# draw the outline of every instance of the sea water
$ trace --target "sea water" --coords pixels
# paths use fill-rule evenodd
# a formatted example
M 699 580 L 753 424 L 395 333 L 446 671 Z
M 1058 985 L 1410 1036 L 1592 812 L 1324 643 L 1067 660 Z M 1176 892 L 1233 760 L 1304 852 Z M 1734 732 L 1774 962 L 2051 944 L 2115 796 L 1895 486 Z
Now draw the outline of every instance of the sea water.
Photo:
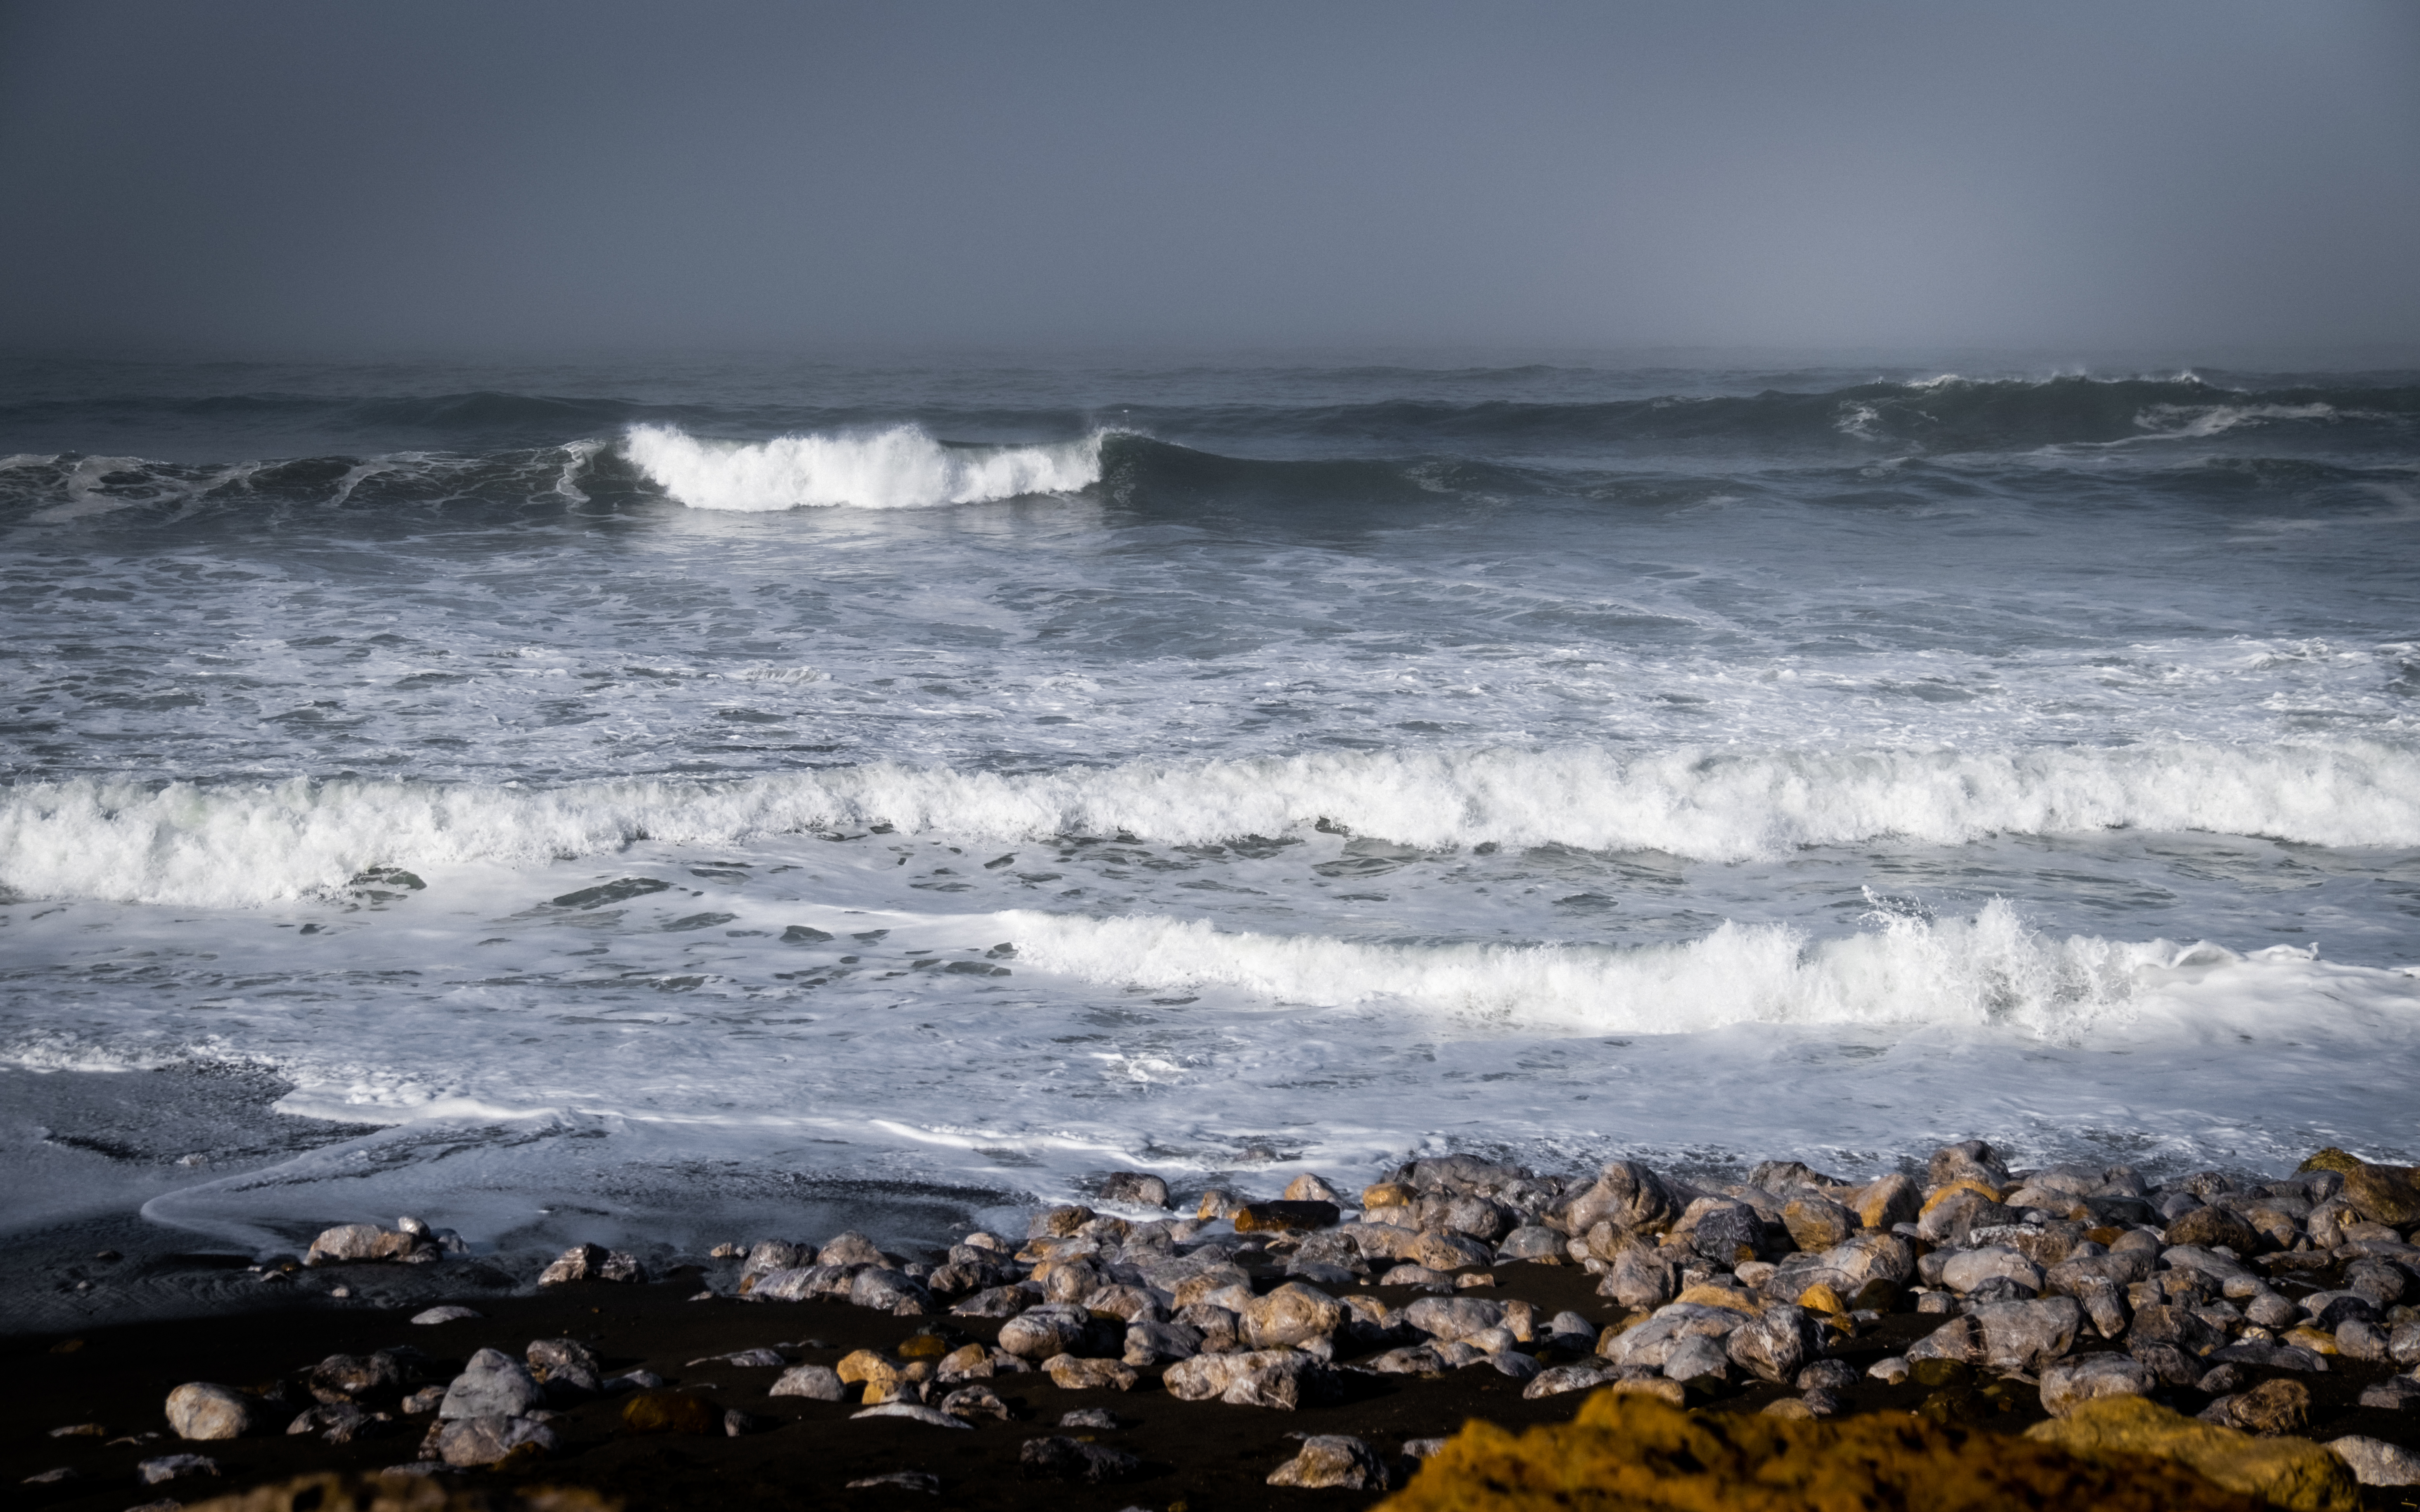
M 2272 1168 L 2326 1143 L 2411 1161 L 2420 1143 L 2420 374 L 1899 367 L 876 365 L 722 359 L 495 367 L 16 362 L 0 374 L 0 1060 L 11 1225 L 21 1231 L 116 1209 L 238 1249 L 290 1247 L 322 1224 L 416 1211 L 489 1248 L 599 1239 L 681 1245 L 816 1228 L 799 1205 L 841 1200 L 902 1240 L 1136 1169 L 1255 1189 L 1299 1166 L 1351 1185 L 1411 1152 L 1465 1148 L 1569 1168 L 1621 1152 L 1703 1168 L 1775 1155 L 1855 1174 L 1977 1134 L 2024 1158 Z

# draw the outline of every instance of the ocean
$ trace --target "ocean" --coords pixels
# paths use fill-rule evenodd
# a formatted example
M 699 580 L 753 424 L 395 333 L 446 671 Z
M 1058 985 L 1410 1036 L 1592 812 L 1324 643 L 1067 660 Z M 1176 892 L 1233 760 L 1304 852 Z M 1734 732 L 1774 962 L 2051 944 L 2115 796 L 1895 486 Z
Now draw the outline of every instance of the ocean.
M 2050 371 L 2025 367 L 890 363 L 701 358 L 510 365 L 14 361 L 0 365 L 0 1095 L 8 1228 L 23 1239 L 131 1215 L 189 1248 L 291 1249 L 324 1224 L 415 1212 L 499 1255 L 594 1239 L 675 1250 L 857 1223 L 923 1240 L 1132 1168 L 1255 1191 L 1299 1167 L 1357 1183 L 1412 1153 L 1468 1149 L 1562 1169 L 1625 1153 L 1690 1171 L 1785 1157 L 1852 1176 L 1978 1134 L 2024 1159 L 2275 1169 L 2327 1143 L 2408 1163 L 2420 1146 L 2420 372 Z

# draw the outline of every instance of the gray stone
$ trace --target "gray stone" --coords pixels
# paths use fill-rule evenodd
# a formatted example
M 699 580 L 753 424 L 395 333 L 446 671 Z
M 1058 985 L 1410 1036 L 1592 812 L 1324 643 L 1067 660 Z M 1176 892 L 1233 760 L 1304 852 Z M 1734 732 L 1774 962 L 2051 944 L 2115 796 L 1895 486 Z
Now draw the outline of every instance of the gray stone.
M 2109 1396 L 2149 1396 L 2158 1383 L 2147 1366 L 2128 1355 L 2103 1352 L 2054 1361 L 2041 1368 L 2040 1393 L 2042 1408 L 2054 1416 L 2064 1416 L 2087 1401 Z
M 1343 1308 L 1330 1295 L 1298 1282 L 1288 1282 L 1261 1296 L 1253 1298 L 1240 1313 L 1244 1339 L 1255 1350 L 1267 1350 L 1301 1344 L 1312 1338 L 1332 1335 L 1343 1320 Z M 1415 1308 L 1438 1299 L 1423 1299 Z
M 839 1401 L 845 1398 L 845 1384 L 833 1369 L 823 1365 L 803 1364 L 787 1368 L 768 1389 L 768 1395 L 774 1396 L 796 1396 L 826 1401 Z
M 1930 1359 L 1942 1359 L 1972 1364 L 1978 1357 L 1978 1340 L 1973 1320 L 1963 1317 L 1953 1317 L 1907 1349 L 1904 1357 L 1911 1364 Z
M 553 1392 L 566 1392 L 590 1395 L 602 1391 L 601 1367 L 593 1350 L 568 1338 L 532 1341 L 525 1349 L 524 1360 L 532 1377 Z M 768 1364 L 781 1364 L 778 1355 Z
M 932 1473 L 914 1471 L 900 1471 L 859 1478 L 845 1483 L 845 1489 L 894 1489 L 938 1495 L 941 1489 L 941 1478 Z
M 330 1443 L 345 1444 L 384 1427 L 383 1414 L 375 1415 L 356 1404 L 321 1404 L 306 1410 L 292 1420 L 286 1430 L 288 1436 L 318 1434 Z
M 1400 1311 L 1403 1321 L 1435 1338 L 1453 1341 L 1501 1324 L 1506 1317 L 1503 1304 L 1482 1299 L 1467 1297 L 1423 1297 L 1414 1301 Z
M 190 1454 L 178 1454 L 144 1459 L 136 1465 L 137 1477 L 146 1485 L 158 1485 L 176 1479 L 197 1475 L 217 1476 L 222 1473 L 216 1461 L 207 1457 Z
M 1666 1357 L 1663 1369 L 1666 1378 L 1683 1382 L 1709 1378 L 1719 1381 L 1727 1378 L 1729 1359 L 1723 1339 L 1704 1335 L 1695 1335 L 1682 1337 Z
M 483 1415 L 458 1418 L 442 1423 L 432 1439 L 437 1458 L 452 1468 L 470 1468 L 494 1465 L 525 1445 L 535 1446 L 536 1453 L 551 1453 L 558 1447 L 556 1436 L 548 1425 L 519 1416 Z
M 545 1390 L 521 1365 L 494 1350 L 483 1349 L 471 1357 L 464 1371 L 452 1381 L 438 1411 L 441 1419 L 449 1420 L 481 1417 L 520 1418 L 545 1404 Z
M 1189 1358 L 1201 1351 L 1203 1340 L 1201 1332 L 1183 1321 L 1137 1321 L 1127 1326 L 1122 1358 L 1126 1365 L 1141 1368 Z
M 867 1236 L 854 1230 L 842 1233 L 821 1247 L 816 1256 L 817 1264 L 827 1266 L 882 1266 L 888 1263 L 887 1257 Z
M 1593 1389 L 1608 1382 L 1612 1378 L 1610 1370 L 1602 1366 L 1586 1364 L 1575 1364 L 1544 1368 L 1529 1381 L 1523 1393 L 1525 1397 L 1533 1398 Z
M 1028 1477 L 1063 1480 L 1090 1484 L 1112 1483 L 1131 1479 L 1140 1474 L 1145 1465 L 1140 1457 L 1110 1447 L 1061 1435 L 1025 1441 L 1019 1451 L 1019 1467 Z
M 2072 1298 L 2057 1297 L 2036 1301 L 1980 1304 L 1974 1309 L 1973 1319 L 1981 1330 L 1981 1363 L 1998 1371 L 2034 1373 L 2072 1348 L 2084 1321 L 2083 1308 Z
M 1011 1354 L 1036 1361 L 1081 1350 L 1093 1328 L 1090 1314 L 1080 1307 L 1056 1304 L 1046 1304 L 1027 1310 L 1010 1319 L 1000 1330 L 999 1348 Z
M 1232 1405 L 1265 1407 L 1290 1411 L 1331 1394 L 1334 1381 L 1324 1363 L 1299 1350 L 1280 1350 L 1200 1355 L 1170 1366 L 1161 1379 L 1167 1392 L 1181 1400 L 1201 1400 L 1216 1397 Z
M 1993 1245 L 1957 1253 L 1949 1257 L 1942 1268 L 1941 1283 L 1961 1293 L 1974 1292 L 1988 1280 L 2004 1277 L 2015 1281 L 2037 1293 L 2043 1289 L 2045 1280 L 2043 1271 L 2019 1251 L 2006 1246 Z
M 1171 1189 L 1162 1178 L 1146 1173 L 1120 1172 L 1111 1174 L 1103 1180 L 1100 1196 L 1103 1201 L 1167 1210 L 1171 1205 Z
M 1010 1420 L 1010 1409 L 990 1388 L 978 1384 L 961 1386 L 948 1394 L 939 1404 L 940 1411 L 961 1418 L 989 1417 L 1004 1423 Z
M 2206 1358 L 2213 1364 L 2226 1363 L 2313 1373 L 2326 1373 L 2329 1369 L 2325 1357 L 2313 1350 L 2298 1347 L 2248 1341 L 2232 1344 L 2214 1351 Z
M 1803 1310 L 1793 1305 L 1776 1304 L 1733 1329 L 1725 1340 L 1725 1352 L 1730 1361 L 1766 1381 L 1787 1384 L 1794 1380 L 1808 1361 L 1822 1351 L 1822 1335 L 1816 1322 Z
M 870 1266 L 853 1275 L 847 1298 L 852 1304 L 901 1316 L 922 1316 L 934 1310 L 935 1303 L 923 1285 L 900 1272 L 878 1266 Z
M 2347 1358 L 2369 1362 L 2382 1362 L 2388 1358 L 2388 1335 L 2372 1322 L 2358 1318 L 2340 1322 L 2334 1330 L 2339 1354 Z
M 1550 1211 L 1544 1220 L 1547 1226 L 1576 1237 L 1602 1222 L 1609 1222 L 1618 1229 L 1633 1230 L 1668 1225 L 1679 1217 L 1683 1206 L 1660 1179 L 1645 1166 L 1635 1162 L 1614 1161 L 1602 1167 L 1598 1180 Z
M 1600 1294 L 1634 1309 L 1653 1309 L 1668 1304 L 1680 1290 L 1680 1267 L 1665 1257 L 1653 1247 L 1625 1235 L 1626 1242 L 1621 1243 L 1607 1259 L 1607 1268 L 1598 1288 Z
M 2420 1453 L 2372 1438 L 2348 1435 L 2329 1442 L 2327 1447 L 2344 1460 L 2363 1486 L 2396 1487 L 2420 1485 Z
M 410 1320 L 413 1325 L 431 1326 L 456 1321 L 481 1319 L 484 1315 L 472 1308 L 456 1304 L 445 1304 L 427 1309 L 413 1316 Z
M 1860 1378 L 1859 1370 L 1848 1362 L 1835 1359 L 1823 1359 L 1810 1364 L 1799 1372 L 1793 1383 L 1801 1393 L 1821 1390 L 1836 1392 L 1844 1391 L 1854 1386 Z
M 1306 1489 L 1341 1489 L 1370 1491 L 1387 1490 L 1393 1479 L 1386 1460 L 1359 1439 L 1342 1435 L 1311 1435 L 1304 1440 L 1298 1455 L 1266 1476 L 1267 1485 Z
M 166 1396 L 165 1412 L 170 1427 L 179 1438 L 191 1441 L 214 1441 L 234 1439 L 250 1430 L 255 1425 L 255 1411 L 250 1398 L 225 1386 L 208 1382 L 189 1382 L 176 1387 Z
M 2407 1376 L 2396 1376 L 2365 1389 L 2359 1399 L 2361 1406 L 2387 1411 L 2404 1411 L 2420 1404 L 2420 1381 Z
M 1040 1300 L 1037 1293 L 1016 1286 L 1004 1286 L 983 1290 L 964 1300 L 951 1309 L 954 1316 L 988 1319 L 1012 1319 L 1028 1309 Z
M 2186 1307 L 2162 1304 L 2138 1308 L 2133 1319 L 2131 1338 L 2138 1342 L 2170 1344 L 2195 1357 L 2207 1356 L 2226 1343 L 2226 1334 Z
M 1543 1371 L 1544 1364 L 1533 1356 L 1510 1349 L 1490 1352 L 1483 1362 L 1496 1369 L 1498 1373 L 1525 1382 Z
M 411 1253 L 422 1242 L 411 1233 L 384 1229 L 374 1224 L 352 1224 L 330 1227 L 315 1238 L 303 1260 L 306 1265 L 373 1262 L 398 1259 Z
M 1499 1243 L 1496 1258 L 1501 1262 L 1524 1261 L 1537 1263 L 1560 1264 L 1567 1258 L 1566 1240 L 1554 1230 L 1539 1226 L 1525 1226 L 1512 1229 Z

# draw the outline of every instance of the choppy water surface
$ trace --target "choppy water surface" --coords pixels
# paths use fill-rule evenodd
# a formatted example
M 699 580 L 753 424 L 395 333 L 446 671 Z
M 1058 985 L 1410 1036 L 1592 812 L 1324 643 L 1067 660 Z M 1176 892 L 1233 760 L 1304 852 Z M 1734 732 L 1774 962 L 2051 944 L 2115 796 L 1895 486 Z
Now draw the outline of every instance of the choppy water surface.
M 1260 1144 L 1347 1179 L 1422 1144 L 1488 1145 L 1561 1163 L 1624 1149 L 1875 1165 L 1931 1138 L 1982 1132 L 2033 1154 L 2259 1165 L 2322 1139 L 2409 1158 L 2420 1020 L 2420 376 L 1352 369 L 306 368 L 18 363 L 0 374 L 0 1062 L 63 1075 L 11 1129 L 26 1214 L 142 1199 L 154 1218 L 261 1244 L 334 1219 L 426 1209 L 480 1240 L 706 1227 L 795 1180 L 846 1180 L 1010 1201 L 1131 1166 L 1198 1178 Z M 329 1141 L 302 1150 L 196 1132 L 198 1163 L 79 1133 L 138 1069 L 216 1068 Z

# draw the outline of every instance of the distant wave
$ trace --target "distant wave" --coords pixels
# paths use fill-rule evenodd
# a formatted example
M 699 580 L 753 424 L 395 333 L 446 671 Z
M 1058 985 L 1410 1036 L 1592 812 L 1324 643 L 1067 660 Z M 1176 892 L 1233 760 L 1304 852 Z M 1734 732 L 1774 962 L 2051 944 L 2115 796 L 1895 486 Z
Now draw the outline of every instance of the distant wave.
M 938 441 L 919 427 L 904 425 L 870 433 L 793 435 L 759 442 L 701 440 L 673 426 L 633 426 L 623 443 L 626 455 L 648 479 L 691 508 L 757 512 L 806 507 L 918 508 L 1078 491 L 1100 481 L 1102 437 L 1098 432 L 1079 441 L 1030 446 L 950 446 Z
M 2258 836 L 2328 846 L 2420 846 L 2420 751 L 2370 741 L 2257 747 L 2198 744 L 2017 750 L 1687 751 L 1632 758 L 1596 748 L 1377 752 L 1080 768 L 1021 776 L 879 764 L 716 781 L 592 780 L 549 789 L 349 779 L 216 786 L 84 780 L 22 785 L 0 794 L 0 883 L 22 894 L 241 906 L 337 887 L 368 867 L 484 860 L 520 865 L 612 851 L 640 839 L 713 846 L 777 834 L 887 823 L 905 830 L 991 837 L 1128 833 L 1157 843 L 1203 844 L 1304 829 L 1318 821 L 1415 847 L 1560 844 L 1596 851 L 1655 851 L 1719 862 L 1893 837 L 1953 845 L 1998 833 L 2079 833 L 2122 827 Z

